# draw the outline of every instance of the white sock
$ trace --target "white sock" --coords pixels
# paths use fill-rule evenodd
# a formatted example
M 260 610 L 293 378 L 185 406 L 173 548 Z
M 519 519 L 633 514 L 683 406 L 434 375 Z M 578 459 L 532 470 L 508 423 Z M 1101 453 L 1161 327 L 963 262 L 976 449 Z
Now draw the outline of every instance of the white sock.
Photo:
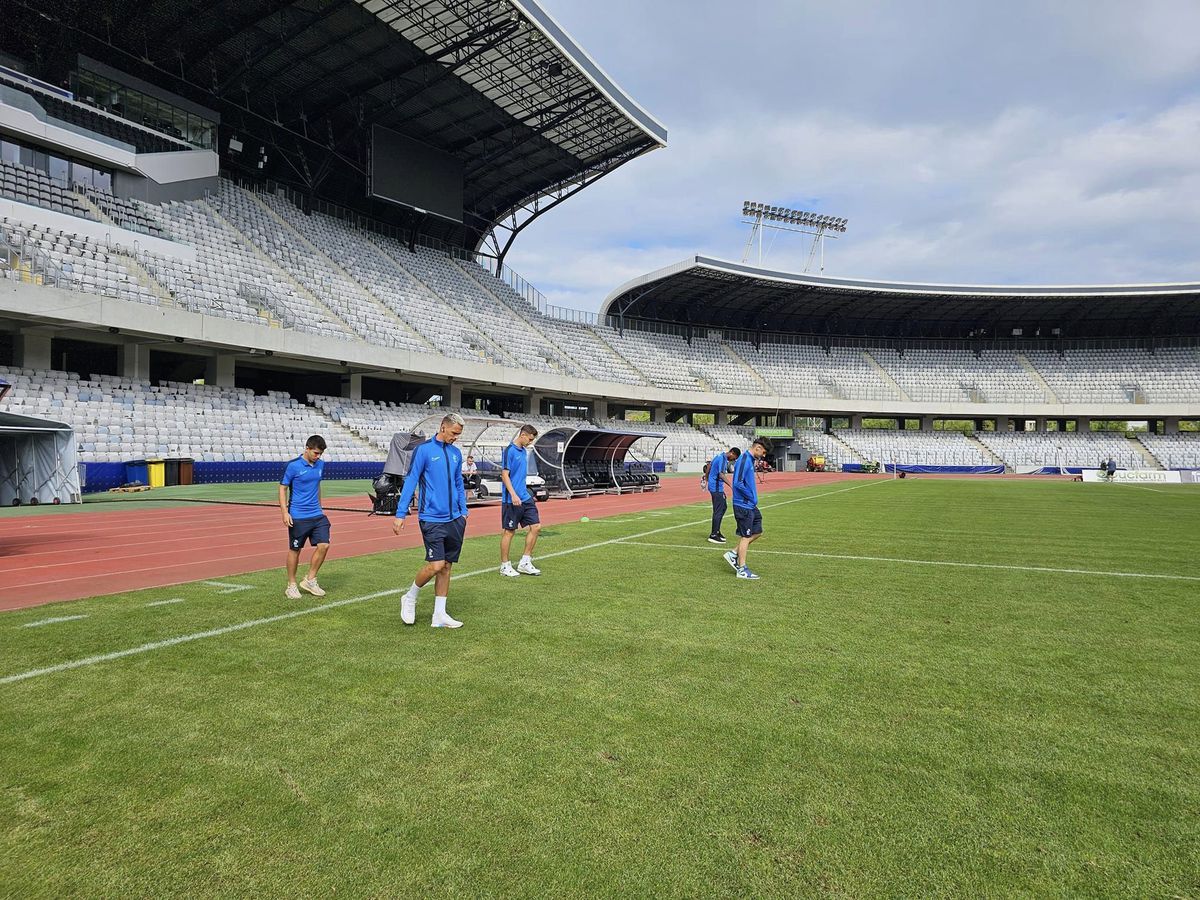
M 446 607 L 447 597 L 443 596 L 436 596 L 435 598 L 434 617 L 446 616 Z
M 418 597 L 420 589 L 418 585 L 415 582 L 410 585 L 410 587 L 406 593 L 407 596 L 414 599 Z
M 531 564 L 532 560 L 530 555 L 526 554 L 521 557 L 520 564 Z
M 501 568 L 511 568 L 512 564 L 510 560 L 504 560 L 501 564 Z

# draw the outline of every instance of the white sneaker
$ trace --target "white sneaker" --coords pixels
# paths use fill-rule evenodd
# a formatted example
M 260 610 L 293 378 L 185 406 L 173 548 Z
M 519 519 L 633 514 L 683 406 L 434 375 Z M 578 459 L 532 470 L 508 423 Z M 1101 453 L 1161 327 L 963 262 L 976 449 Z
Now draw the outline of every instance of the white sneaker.
M 287 585 L 285 591 L 285 598 L 293 600 L 297 600 L 301 599 L 300 591 L 296 584 L 292 583 Z
M 737 562 L 737 553 L 732 550 L 723 553 L 723 557 L 726 561 L 736 572 L 739 568 Z
M 440 616 L 435 615 L 431 621 L 431 627 L 438 628 L 457 628 L 462 627 L 463 623 L 450 617 L 448 613 Z
M 416 597 L 406 593 L 401 597 L 401 620 L 406 625 L 415 625 Z
M 518 573 L 512 566 L 511 562 L 503 563 L 499 570 L 500 574 L 507 577 L 518 577 Z
M 300 582 L 299 587 L 305 591 L 317 597 L 322 597 L 326 596 L 326 592 L 320 587 L 316 580 L 306 579 Z
M 517 571 L 522 574 L 536 576 L 541 574 L 541 570 L 535 567 L 531 561 L 518 563 Z

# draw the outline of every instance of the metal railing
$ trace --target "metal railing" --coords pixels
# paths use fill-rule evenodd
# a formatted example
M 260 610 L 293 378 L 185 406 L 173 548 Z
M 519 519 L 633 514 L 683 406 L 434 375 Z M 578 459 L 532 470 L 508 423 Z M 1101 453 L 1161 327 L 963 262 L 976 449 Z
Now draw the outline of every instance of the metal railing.
M 0 271 L 4 277 L 23 283 L 66 288 L 70 287 L 70 282 L 61 269 L 40 247 L 28 240 L 12 243 L 4 231 L 0 229 Z

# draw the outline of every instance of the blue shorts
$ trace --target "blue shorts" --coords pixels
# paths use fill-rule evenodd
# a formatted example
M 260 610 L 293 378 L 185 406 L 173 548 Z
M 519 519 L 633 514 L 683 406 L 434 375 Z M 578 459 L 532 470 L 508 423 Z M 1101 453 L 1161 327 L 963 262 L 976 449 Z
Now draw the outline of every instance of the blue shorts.
M 447 522 L 419 521 L 425 548 L 425 558 L 426 562 L 443 561 L 453 563 L 458 562 L 462 547 L 467 521 L 466 516 Z
M 289 549 L 294 550 L 299 550 L 309 541 L 314 547 L 323 543 L 328 544 L 330 540 L 330 523 L 325 514 L 317 517 L 301 519 L 293 519 L 293 524 L 289 529 Z
M 734 505 L 733 509 L 736 522 L 736 534 L 740 537 L 749 537 L 762 533 L 763 529 L 761 513 L 757 506 L 748 508 Z
M 504 531 L 515 531 L 541 522 L 536 503 L 532 499 L 525 501 L 519 506 L 507 503 L 502 504 L 501 526 Z

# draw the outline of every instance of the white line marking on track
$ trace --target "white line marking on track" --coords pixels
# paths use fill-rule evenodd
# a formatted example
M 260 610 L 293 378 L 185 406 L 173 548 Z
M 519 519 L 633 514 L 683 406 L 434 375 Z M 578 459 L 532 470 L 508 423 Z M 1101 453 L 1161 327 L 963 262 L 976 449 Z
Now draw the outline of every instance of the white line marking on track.
M 317 613 L 337 608 L 404 593 L 408 588 L 395 588 L 370 594 L 288 612 L 201 632 L 197 632 L 121 650 L 0 677 L 0 685 L 19 682 L 39 677 L 151 652 L 179 645 Z M 710 523 L 710 519 L 706 518 L 663 527 L 538 556 L 539 560 L 563 556 L 646 537 L 668 531 Z M 852 487 L 794 498 L 762 507 L 768 509 L 846 492 L 875 484 L 890 483 L 890 478 L 856 484 Z M 492 565 L 487 568 L 452 576 L 454 581 L 497 571 L 497 566 Z
M 223 588 L 223 590 L 218 591 L 219 594 L 232 594 L 241 591 L 250 590 L 254 589 L 252 585 L 246 585 L 226 583 L 214 581 L 205 581 L 202 583 L 208 586 Z
M 76 615 L 60 617 L 53 617 L 24 624 L 19 627 L 28 628 L 38 627 L 46 625 L 88 618 L 88 615 Z
M 175 598 L 152 602 L 145 604 L 146 607 L 155 607 L 186 602 L 183 598 Z
M 1192 581 L 1200 581 L 1200 576 L 1079 569 L 961 562 L 839 554 L 761 549 L 754 548 L 754 555 L 767 554 L 843 560 L 881 562 L 920 565 L 1068 574 L 1131 578 Z M 618 543 L 628 546 L 681 549 L 711 552 L 710 548 L 701 546 L 637 541 L 632 539 L 621 539 Z

